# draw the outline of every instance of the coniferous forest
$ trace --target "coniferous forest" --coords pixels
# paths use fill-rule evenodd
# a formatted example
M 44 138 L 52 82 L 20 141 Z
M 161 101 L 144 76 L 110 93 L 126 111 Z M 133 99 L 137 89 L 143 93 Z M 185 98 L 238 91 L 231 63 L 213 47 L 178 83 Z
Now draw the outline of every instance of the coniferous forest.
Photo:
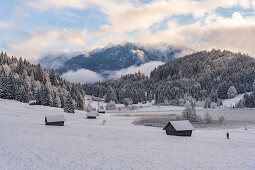
M 49 71 L 41 68 L 40 64 L 36 65 L 30 63 L 26 60 L 21 58 L 18 59 L 14 57 L 8 57 L 7 54 L 2 52 L 0 56 L 0 97 L 6 99 L 11 99 L 26 103 L 32 100 L 36 100 L 36 104 L 55 107 L 60 107 L 64 108 L 66 112 L 74 112 L 73 108 L 80 110 L 84 110 L 84 92 L 81 84 L 77 84 L 68 82 L 63 79 L 52 69 Z
M 151 73 L 149 77 L 140 72 L 123 76 L 120 78 L 92 84 L 71 83 L 61 78 L 59 74 L 54 71 L 54 69 L 48 70 L 41 68 L 40 64 L 35 65 L 22 58 L 8 57 L 7 54 L 2 52 L 0 56 L 0 98 L 19 100 L 18 101 L 26 103 L 31 100 L 36 100 L 37 104 L 55 107 L 62 107 L 67 112 L 74 112 L 74 109 L 84 110 L 85 106 L 84 97 L 85 94 L 97 97 L 104 98 L 107 103 L 114 101 L 116 103 L 123 103 L 128 102 L 133 103 L 144 102 L 154 100 L 156 104 L 169 105 L 184 105 L 186 96 L 194 98 L 197 101 L 203 101 L 206 108 L 213 103 L 220 105 L 223 99 L 231 98 L 238 94 L 248 92 L 236 107 L 255 107 L 254 92 L 255 82 L 255 59 L 247 55 L 239 53 L 233 53 L 229 51 L 211 50 L 213 51 L 203 51 L 188 55 L 165 64 L 154 69 Z
M 156 104 L 173 105 L 183 105 L 186 96 L 189 96 L 193 98 L 197 101 L 205 101 L 205 107 L 209 107 L 212 102 L 220 106 L 223 99 L 231 98 L 238 94 L 252 91 L 254 85 L 255 75 L 255 59 L 247 55 L 239 53 L 233 53 L 229 51 L 211 50 L 213 51 L 201 51 L 172 61 L 156 68 L 151 72 L 150 77 L 146 77 L 143 73 L 138 73 L 124 76 L 119 79 L 115 79 L 100 83 L 100 82 L 90 85 L 84 85 L 84 87 L 86 94 L 92 95 L 100 97 L 106 96 L 106 101 L 110 101 L 112 100 L 123 103 L 125 98 L 129 98 L 135 103 L 147 101 L 154 99 Z

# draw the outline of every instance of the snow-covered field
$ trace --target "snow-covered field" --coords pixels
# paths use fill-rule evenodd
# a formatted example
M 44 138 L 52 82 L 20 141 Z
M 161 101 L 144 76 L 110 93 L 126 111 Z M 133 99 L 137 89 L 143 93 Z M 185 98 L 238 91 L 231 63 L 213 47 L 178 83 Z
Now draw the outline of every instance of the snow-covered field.
M 227 108 L 235 106 L 243 97 L 245 93 L 242 94 L 239 94 L 234 97 L 235 98 L 228 99 L 224 99 L 222 102 L 222 103 L 224 107 L 229 107 Z
M 62 109 L 39 106 L 32 106 L 14 101 L 0 99 L 0 169 L 8 170 L 13 169 L 255 169 L 255 129 L 250 129 L 246 131 L 244 129 L 200 130 L 194 130 L 192 137 L 187 137 L 167 136 L 161 128 L 138 126 L 132 125 L 133 117 L 123 117 L 104 115 L 94 120 L 84 119 L 85 113 L 77 111 L 73 114 L 63 113 Z M 54 115 L 56 114 L 64 114 L 66 119 L 65 127 L 44 126 L 44 115 Z M 231 139 L 227 140 L 225 135 L 229 131 Z M 101 125 L 104 118 L 106 121 L 105 125 Z

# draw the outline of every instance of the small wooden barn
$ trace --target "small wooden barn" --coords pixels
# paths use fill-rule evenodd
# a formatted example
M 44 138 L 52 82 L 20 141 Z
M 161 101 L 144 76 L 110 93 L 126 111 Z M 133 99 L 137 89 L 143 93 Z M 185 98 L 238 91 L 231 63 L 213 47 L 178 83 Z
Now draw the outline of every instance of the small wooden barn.
M 37 101 L 35 100 L 29 100 L 29 105 L 37 105 Z
M 100 109 L 99 108 L 98 113 L 105 114 L 105 110 L 104 109 Z
M 183 120 L 179 121 L 171 121 L 167 123 L 163 129 L 164 130 L 166 130 L 166 134 L 168 135 L 185 136 L 191 136 L 192 134 L 192 130 L 196 129 L 192 126 L 192 124 L 187 120 Z
M 45 125 L 51 125 L 60 126 L 64 126 L 64 122 L 65 120 L 64 115 L 47 115 L 49 116 L 45 116 Z
M 98 113 L 96 112 L 87 112 L 86 116 L 87 116 L 88 119 L 96 119 L 96 117 Z

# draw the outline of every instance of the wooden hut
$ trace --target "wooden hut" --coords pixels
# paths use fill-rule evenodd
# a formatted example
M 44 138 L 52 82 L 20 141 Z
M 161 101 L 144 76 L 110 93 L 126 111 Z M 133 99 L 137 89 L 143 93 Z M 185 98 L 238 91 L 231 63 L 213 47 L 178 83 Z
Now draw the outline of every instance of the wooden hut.
M 100 109 L 99 108 L 98 113 L 105 114 L 105 110 L 104 109 Z
M 87 115 L 87 119 L 96 119 L 96 117 L 98 113 L 96 112 L 87 112 L 86 117 Z
M 192 130 L 196 129 L 192 126 L 192 124 L 187 120 L 184 120 L 180 121 L 171 121 L 167 123 L 163 129 L 164 130 L 166 130 L 166 134 L 168 135 L 185 136 L 191 136 L 192 134 Z
M 47 115 L 49 116 L 45 116 L 45 125 L 51 125 L 60 126 L 64 126 L 64 122 L 65 120 L 64 115 Z
M 37 105 L 37 101 L 35 100 L 29 100 L 29 105 Z

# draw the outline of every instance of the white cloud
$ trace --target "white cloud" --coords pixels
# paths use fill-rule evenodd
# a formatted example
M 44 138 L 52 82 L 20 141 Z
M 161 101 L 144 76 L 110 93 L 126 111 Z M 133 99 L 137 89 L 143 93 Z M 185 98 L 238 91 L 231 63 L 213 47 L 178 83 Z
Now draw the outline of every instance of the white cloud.
M 145 75 L 149 76 L 151 71 L 155 68 L 159 66 L 160 65 L 164 64 L 164 62 L 156 61 L 151 61 L 153 62 L 149 62 L 139 66 L 131 66 L 127 68 L 117 71 L 113 71 L 108 77 L 108 79 L 113 78 L 118 78 L 124 75 L 131 74 L 135 73 L 139 71 L 143 73 L 145 73 Z
M 93 83 L 97 81 L 101 81 L 104 80 L 102 76 L 99 74 L 90 70 L 84 69 L 80 69 L 74 72 L 75 71 L 69 71 L 63 74 L 62 75 L 63 78 L 71 82 L 89 83 Z
M 17 43 L 7 44 L 8 51 L 17 56 L 27 56 L 31 58 L 35 58 L 45 53 L 58 50 L 66 50 L 72 46 L 77 46 L 77 48 L 95 48 L 100 46 L 104 46 L 109 43 L 117 44 L 123 41 L 138 42 L 145 42 L 156 43 L 163 42 L 177 46 L 186 46 L 197 50 L 201 50 L 214 48 L 229 49 L 235 51 L 240 51 L 249 53 L 255 55 L 254 49 L 251 45 L 255 43 L 252 38 L 254 34 L 254 25 L 255 27 L 254 17 L 244 16 L 237 12 L 233 12 L 232 18 L 225 18 L 219 15 L 215 12 L 217 8 L 232 9 L 251 9 L 251 5 L 255 10 L 255 2 L 248 0 L 167 0 L 153 0 L 148 3 L 142 3 L 137 0 L 125 0 L 121 1 L 115 0 L 29 0 L 24 2 L 30 7 L 41 10 L 53 11 L 58 10 L 74 9 L 83 10 L 88 8 L 99 11 L 106 17 L 108 23 L 101 26 L 98 30 L 94 30 L 88 33 L 85 31 L 61 30 L 50 30 L 43 32 L 32 33 L 28 39 Z M 184 25 L 174 20 L 168 20 L 168 27 L 163 30 L 157 30 L 153 33 L 149 28 L 155 24 L 159 24 L 169 17 L 179 15 L 191 15 L 195 17 L 196 21 L 188 25 Z
M 12 26 L 10 24 L 6 22 L 1 22 L 0 20 L 0 30 L 7 29 L 8 29 Z
M 143 73 L 145 73 L 145 75 L 149 76 L 152 70 L 160 65 L 164 64 L 164 62 L 157 61 L 153 61 L 153 62 L 146 63 L 140 66 L 131 66 L 127 68 L 117 71 L 108 72 L 109 75 L 106 77 L 104 77 L 100 74 L 87 69 L 80 69 L 76 71 L 69 71 L 65 73 L 63 73 L 61 77 L 71 82 L 90 83 L 95 83 L 93 82 L 108 80 L 114 78 L 119 78 L 124 75 L 136 73 L 139 71 Z
M 149 38 L 151 42 L 155 43 L 162 42 L 166 42 L 170 44 L 186 46 L 198 50 L 203 50 L 207 49 L 209 50 L 213 48 L 226 49 L 237 52 L 243 52 L 251 54 L 255 57 L 255 48 L 254 50 L 255 39 L 252 37 L 255 33 L 255 17 L 248 16 L 246 17 L 242 16 L 240 13 L 234 12 L 231 18 L 225 18 L 213 13 L 208 16 L 203 20 L 187 25 L 180 25 L 173 21 L 168 21 L 168 29 L 160 31 L 160 30 L 153 33 L 149 30 L 141 32 L 139 32 L 135 35 L 138 40 L 144 42 Z
M 35 32 L 30 34 L 28 39 L 25 40 L 20 42 L 7 44 L 7 48 L 8 50 L 11 55 L 20 56 L 30 59 L 36 59 L 40 57 L 41 55 L 46 54 L 50 52 L 61 51 L 68 50 L 65 48 L 69 48 L 70 45 L 77 46 L 84 46 L 85 44 L 85 40 L 87 32 L 86 30 L 81 31 L 63 30 L 48 30 L 50 31 L 40 32 Z

